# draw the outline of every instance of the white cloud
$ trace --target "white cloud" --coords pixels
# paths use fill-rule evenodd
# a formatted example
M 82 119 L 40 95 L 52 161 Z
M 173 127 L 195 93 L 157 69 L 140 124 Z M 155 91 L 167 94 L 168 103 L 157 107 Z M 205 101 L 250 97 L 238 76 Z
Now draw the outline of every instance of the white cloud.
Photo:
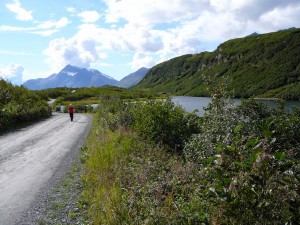
M 88 67 L 92 64 L 106 64 L 102 60 L 107 58 L 107 50 L 112 51 L 129 52 L 133 51 L 142 53 L 137 55 L 139 56 L 143 55 L 143 57 L 135 57 L 136 60 L 147 62 L 151 61 L 149 54 L 153 53 L 162 48 L 162 44 L 156 36 L 155 34 L 150 34 L 147 27 L 142 27 L 126 26 L 119 30 L 108 29 L 100 28 L 92 24 L 85 24 L 80 26 L 77 34 L 69 39 L 58 39 L 52 40 L 49 46 L 43 53 L 48 57 L 47 62 L 58 69 L 68 64 L 79 65 L 77 66 Z M 133 65 L 141 64 L 137 62 L 132 64 Z
M 101 63 L 91 63 L 91 67 L 94 67 L 92 68 L 97 67 L 112 67 L 116 66 L 110 63 L 105 63 L 99 62 Z
M 194 24 L 194 27 L 195 33 L 199 33 L 203 36 L 209 36 L 218 41 L 234 37 L 234 35 L 240 36 L 246 34 L 250 29 L 253 29 L 252 24 L 254 23 L 259 27 L 263 27 L 266 20 L 261 18 L 269 17 L 271 12 L 276 11 L 280 14 L 285 12 L 287 8 L 297 9 L 300 5 L 299 0 L 246 0 L 183 0 L 172 0 L 168 1 L 152 0 L 145 0 L 141 1 L 133 0 L 104 0 L 108 7 L 105 15 L 107 22 L 116 23 L 121 20 L 125 20 L 129 24 L 135 24 L 141 26 L 149 25 L 153 28 L 161 26 L 163 30 L 168 24 L 178 29 L 184 26 L 181 24 Z M 300 16 L 293 14 L 285 14 L 286 18 L 280 23 L 278 18 L 278 24 L 272 29 L 280 28 L 284 26 L 299 26 L 300 22 L 295 22 L 296 24 L 292 25 L 293 21 L 300 21 Z M 211 35 L 208 31 L 212 31 L 216 35 Z M 213 31 L 221 28 L 222 32 Z M 299 13 L 299 10 L 293 10 Z M 199 24 L 194 23 L 196 20 Z M 204 28 L 199 26 L 200 23 Z M 251 33 L 256 30 L 252 30 Z M 289 22 L 284 21 L 289 20 Z
M 297 6 L 293 6 L 295 7 L 290 6 L 282 9 L 276 8 L 273 10 L 261 16 L 260 19 L 261 23 L 265 29 L 269 29 L 266 27 L 272 28 L 276 27 L 277 28 L 288 28 L 294 26 L 292 27 L 299 25 L 300 15 L 299 17 L 300 8 L 300 4 Z
M 21 51 L 12 51 L 0 50 L 0 55 L 10 55 L 25 56 L 34 56 L 37 55 L 32 53 Z
M 299 5 L 299 0 L 267 0 L 263 1 L 259 0 L 243 0 L 244 4 L 243 4 L 236 8 L 235 12 L 237 16 L 244 19 L 251 20 L 255 20 L 268 13 L 276 9 L 280 10 L 280 11 L 288 7 L 293 6 Z
M 65 17 L 62 17 L 62 18 L 56 21 L 48 21 L 40 23 L 36 22 L 39 25 L 32 27 L 26 27 L 6 26 L 0 26 L 0 31 L 25 31 L 30 33 L 39 35 L 44 36 L 49 36 L 59 31 L 59 29 L 60 29 L 66 26 L 70 23 L 69 19 Z
M 167 1 L 155 0 L 103 0 L 107 5 L 107 11 L 102 15 L 111 26 L 99 27 L 91 23 L 97 21 L 101 15 L 95 11 L 85 11 L 78 14 L 86 24 L 79 26 L 76 34 L 69 39 L 54 39 L 45 51 L 49 63 L 60 68 L 69 63 L 87 67 L 91 65 L 102 65 L 106 63 L 103 59 L 109 58 L 109 52 L 119 52 L 119 54 L 127 54 L 132 56 L 131 67 L 137 69 L 143 66 L 150 67 L 158 63 L 180 55 L 200 52 L 206 50 L 215 50 L 204 48 L 208 42 L 214 49 L 217 44 L 229 39 L 244 36 L 254 32 L 263 33 L 291 27 L 300 27 L 300 20 L 299 16 L 300 6 L 299 0 L 268 0 L 264 1 L 258 0 L 171 0 Z M 68 10 L 74 12 L 73 8 Z
M 135 71 L 141 68 L 142 67 L 150 68 L 157 63 L 153 58 L 151 55 L 143 54 L 139 53 L 135 53 L 132 62 L 130 65 L 132 70 Z
M 6 4 L 6 7 L 12 12 L 16 14 L 16 17 L 18 20 L 27 21 L 33 20 L 32 13 L 32 11 L 22 8 L 20 3 L 19 0 L 14 0 L 13 3 L 10 3 Z
M 100 44 L 93 38 L 94 33 L 84 32 L 80 32 L 72 38 L 68 39 L 63 38 L 55 39 L 51 41 L 48 47 L 43 53 L 48 57 L 47 61 L 53 68 L 55 70 L 61 69 L 63 67 L 67 64 L 76 65 L 80 67 L 90 68 L 91 63 L 95 63 L 99 60 L 107 57 L 106 53 L 102 52 L 99 49 L 97 45 Z
M 121 18 L 131 23 L 147 24 L 168 23 L 176 22 L 195 17 L 197 15 L 206 9 L 210 7 L 208 0 L 171 0 L 167 1 L 155 0 L 145 0 L 141 1 L 133 0 L 104 0 L 108 7 L 106 14 L 106 18 L 107 22 L 118 22 Z
M 0 26 L 0 30 L 5 31 L 31 31 L 37 29 L 33 27 L 22 27 L 10 26 L 2 25 L 4 26 Z
M 150 59 L 150 53 L 156 54 L 156 59 L 165 60 L 183 54 L 199 52 L 205 50 L 205 43 L 220 43 L 226 40 L 247 35 L 256 31 L 262 33 L 294 26 L 300 26 L 299 8 L 300 4 L 299 0 L 269 0 L 265 1 L 257 0 L 179 0 L 162 1 L 160 0 L 145 0 L 141 1 L 133 0 L 104 0 L 108 8 L 105 15 L 106 21 L 117 25 L 119 21 L 126 21 L 125 25 L 120 28 L 114 28 L 115 34 L 111 35 L 110 46 L 117 51 L 117 49 L 132 51 L 135 55 L 132 60 L 132 65 L 138 65 L 145 58 Z
M 71 13 L 75 13 L 77 11 L 76 8 L 72 7 L 68 7 L 66 10 Z
M 100 17 L 100 14 L 96 11 L 84 11 L 80 13 L 77 15 L 81 18 L 82 22 L 87 23 L 92 23 L 98 21 Z
M 11 64 L 5 67 L 0 67 L 0 77 L 1 77 L 6 80 L 10 81 L 12 84 L 19 85 L 23 83 L 23 75 L 24 69 L 22 66 L 15 64 Z
M 62 18 L 56 21 L 48 21 L 40 23 L 37 27 L 37 29 L 44 29 L 57 28 L 61 28 L 67 26 L 70 22 L 68 18 L 64 17 L 62 17 Z
M 56 29 L 50 29 L 52 30 L 47 30 L 37 31 L 33 31 L 29 33 L 36 34 L 42 36 L 50 36 L 55 33 L 59 31 Z

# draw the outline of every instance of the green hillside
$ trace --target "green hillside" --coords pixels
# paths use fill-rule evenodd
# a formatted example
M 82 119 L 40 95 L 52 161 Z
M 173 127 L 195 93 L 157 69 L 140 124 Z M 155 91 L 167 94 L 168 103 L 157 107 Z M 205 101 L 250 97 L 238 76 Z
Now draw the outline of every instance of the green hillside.
M 150 88 L 156 91 L 179 95 L 204 96 L 209 96 L 207 88 L 208 86 L 207 77 L 214 78 L 214 84 L 218 83 L 226 78 L 228 89 L 235 97 L 241 97 L 245 98 L 254 96 L 267 97 L 277 97 L 287 99 L 300 99 L 300 29 L 290 29 L 272 33 L 257 35 L 253 35 L 227 41 L 222 44 L 213 52 L 204 52 L 192 55 L 184 55 L 159 64 L 150 69 L 145 77 L 135 88 Z

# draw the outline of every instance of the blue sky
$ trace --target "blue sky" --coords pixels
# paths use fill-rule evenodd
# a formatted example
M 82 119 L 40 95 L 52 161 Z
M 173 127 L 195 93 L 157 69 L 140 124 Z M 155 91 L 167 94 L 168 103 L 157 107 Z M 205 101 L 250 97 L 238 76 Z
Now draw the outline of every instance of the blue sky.
M 221 43 L 229 39 L 245 36 L 254 32 L 263 33 L 271 32 L 292 27 L 300 27 L 300 0 L 294 0 L 101 0 L 0 0 L 0 77 L 10 81 L 15 84 L 21 84 L 26 80 L 49 76 L 60 71 L 65 65 L 70 64 L 75 66 L 96 69 L 118 80 L 142 67 L 150 68 L 159 63 L 180 55 L 198 53 L 204 51 L 213 51 Z

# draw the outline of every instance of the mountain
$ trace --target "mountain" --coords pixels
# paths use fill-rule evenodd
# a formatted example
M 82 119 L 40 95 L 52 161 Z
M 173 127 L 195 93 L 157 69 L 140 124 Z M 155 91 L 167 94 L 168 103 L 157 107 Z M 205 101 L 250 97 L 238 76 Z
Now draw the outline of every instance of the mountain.
M 135 72 L 128 75 L 119 81 L 117 84 L 118 87 L 127 88 L 129 88 L 135 85 L 141 81 L 144 77 L 148 71 L 149 69 L 143 67 L 141 68 Z
M 213 85 L 226 81 L 227 91 L 231 93 L 234 97 L 245 98 L 254 96 L 265 97 L 275 97 L 298 100 L 300 99 L 300 28 L 296 29 L 291 29 L 265 34 L 258 34 L 227 41 L 218 46 L 216 50 L 212 52 L 204 52 L 197 54 L 184 55 L 159 64 L 151 68 L 141 82 L 133 88 L 150 88 L 155 91 L 168 93 L 176 95 L 205 96 L 209 96 L 208 87 L 208 80 L 213 79 Z
M 73 88 L 82 87 L 98 87 L 106 85 L 116 85 L 118 81 L 102 73 L 97 70 L 91 69 L 81 68 L 69 65 L 68 65 L 58 73 L 45 78 L 34 79 L 26 81 L 23 85 L 28 88 L 32 90 L 38 90 L 50 88 L 61 87 L 75 87 Z

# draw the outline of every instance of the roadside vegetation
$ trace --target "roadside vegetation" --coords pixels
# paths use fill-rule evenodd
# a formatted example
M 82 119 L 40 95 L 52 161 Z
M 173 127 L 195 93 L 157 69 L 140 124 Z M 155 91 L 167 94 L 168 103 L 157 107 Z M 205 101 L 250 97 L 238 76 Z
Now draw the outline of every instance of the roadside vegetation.
M 73 104 L 76 112 L 81 113 L 94 111 L 93 104 L 99 104 L 99 100 L 107 98 L 114 98 L 121 99 L 125 101 L 140 100 L 146 99 L 157 98 L 158 96 L 155 92 L 148 90 L 133 90 L 127 89 L 111 86 L 106 86 L 102 87 L 95 87 L 77 88 L 73 88 L 61 87 L 35 91 L 39 95 L 44 99 L 55 99 L 53 106 L 53 110 L 57 111 L 61 111 L 61 105 L 65 109 L 62 111 L 67 112 L 67 107 L 69 104 Z
M 51 116 L 51 108 L 48 106 L 46 101 L 42 99 L 39 95 L 23 87 L 19 86 L 15 86 L 1 79 L 0 80 L 0 131 L 3 131 L 21 124 L 25 122 L 30 122 Z
M 277 109 L 271 109 L 252 100 L 246 101 L 236 108 L 220 92 L 215 94 L 203 117 L 199 117 L 192 113 L 188 113 L 168 99 L 164 100 L 150 100 L 132 104 L 119 99 L 106 98 L 101 100 L 101 105 L 94 117 L 94 125 L 83 150 L 82 162 L 84 163 L 83 182 L 83 189 L 81 197 L 81 205 L 87 212 L 87 216 L 92 224 L 262 224 L 297 224 L 300 220 L 300 163 L 300 111 L 286 112 L 279 101 Z
M 96 87 L 76 88 L 72 88 L 64 87 L 47 89 L 35 91 L 37 93 L 47 99 L 51 98 L 56 99 L 58 104 L 63 103 L 61 104 L 72 102 L 86 102 L 92 104 L 99 103 L 99 98 L 102 98 L 116 96 L 121 99 L 135 99 L 152 98 L 157 96 L 155 93 L 149 90 L 135 90 L 127 89 L 111 86 L 105 86 L 101 87 Z

